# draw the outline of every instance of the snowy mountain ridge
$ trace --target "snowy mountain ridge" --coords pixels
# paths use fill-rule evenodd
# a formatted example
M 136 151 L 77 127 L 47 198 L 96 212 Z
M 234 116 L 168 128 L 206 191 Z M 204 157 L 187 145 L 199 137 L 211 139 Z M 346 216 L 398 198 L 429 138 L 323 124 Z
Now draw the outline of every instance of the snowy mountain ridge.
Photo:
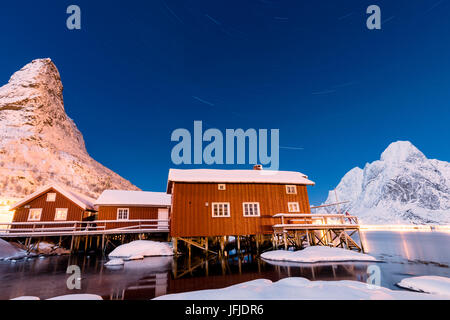
M 63 98 L 63 87 L 59 72 L 51 59 L 36 59 L 12 75 L 8 83 L 0 88 L 0 196 L 5 197 L 15 197 L 19 198 L 31 193 L 41 186 L 54 182 L 90 196 L 95 197 L 105 189 L 114 189 L 137 190 L 131 183 L 105 167 L 90 157 L 86 149 L 83 137 L 73 121 L 66 115 Z
M 380 159 L 371 163 L 367 163 L 363 169 L 357 167 L 349 171 L 342 179 L 336 188 L 337 197 L 341 201 L 350 201 L 340 208 L 358 216 L 362 224 L 450 224 L 450 163 L 433 159 L 429 159 L 409 141 L 399 141 L 391 144 L 381 155 Z M 325 204 L 336 203 L 336 198 L 334 191 L 330 191 Z M 330 208 L 326 210 L 330 212 L 336 208 Z

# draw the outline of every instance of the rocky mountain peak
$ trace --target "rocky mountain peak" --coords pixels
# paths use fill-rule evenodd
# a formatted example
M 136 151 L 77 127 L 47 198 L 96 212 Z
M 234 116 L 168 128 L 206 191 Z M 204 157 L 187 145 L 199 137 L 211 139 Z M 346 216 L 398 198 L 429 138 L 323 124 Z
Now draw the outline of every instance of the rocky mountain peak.
M 422 161 L 426 160 L 426 156 L 409 141 L 398 141 L 390 144 L 386 149 L 381 155 L 381 161 L 396 163 L 404 162 L 409 162 Z
M 101 192 L 105 188 L 136 190 L 135 186 L 91 158 L 86 149 L 83 137 L 74 122 L 65 112 L 63 94 L 63 86 L 60 74 L 52 60 L 47 58 L 34 60 L 12 75 L 8 83 L 0 88 L 0 166 L 4 169 L 0 171 L 0 189 L 4 193 L 0 196 L 7 196 L 20 197 L 36 189 L 40 186 L 53 182 L 63 185 L 67 185 L 74 190 L 93 196 Z

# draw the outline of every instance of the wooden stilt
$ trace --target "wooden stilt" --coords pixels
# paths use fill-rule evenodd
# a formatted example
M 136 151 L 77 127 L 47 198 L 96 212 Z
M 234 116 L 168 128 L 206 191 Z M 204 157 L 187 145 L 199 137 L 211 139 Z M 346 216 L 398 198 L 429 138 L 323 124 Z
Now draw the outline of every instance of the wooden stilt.
M 174 238 L 173 236 L 172 241 L 174 254 L 178 254 L 178 240 L 175 236 Z

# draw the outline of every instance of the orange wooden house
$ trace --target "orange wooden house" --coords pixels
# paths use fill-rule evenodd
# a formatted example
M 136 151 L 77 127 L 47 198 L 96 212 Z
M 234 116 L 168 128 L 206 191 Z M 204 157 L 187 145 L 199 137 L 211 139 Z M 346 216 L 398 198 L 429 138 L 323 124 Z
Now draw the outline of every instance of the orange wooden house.
M 175 238 L 180 237 L 184 238 L 230 236 L 242 236 L 272 234 L 275 220 L 272 216 L 278 213 L 311 213 L 307 191 L 307 187 L 315 184 L 307 176 L 299 172 L 277 171 L 265 171 L 259 166 L 255 166 L 254 170 L 223 170 L 201 169 L 187 170 L 171 169 L 168 178 L 167 193 L 172 194 L 171 224 L 170 235 Z
M 86 196 L 59 186 L 55 184 L 48 185 L 40 189 L 26 197 L 12 206 L 10 210 L 15 210 L 13 218 L 13 222 L 21 223 L 55 222 L 75 222 L 87 220 L 95 215 L 95 210 L 94 205 L 95 199 Z M 41 228 L 55 228 L 58 224 L 42 224 Z M 27 228 L 28 226 L 25 224 L 12 226 L 13 229 Z
M 158 231 L 168 231 L 169 222 L 168 224 L 171 201 L 171 195 L 160 192 L 132 191 L 115 190 L 105 190 L 96 201 L 95 204 L 98 209 L 98 224 L 102 224 L 102 221 L 109 221 L 105 225 L 105 230 L 120 228 L 126 228 L 139 227 L 143 229 Z

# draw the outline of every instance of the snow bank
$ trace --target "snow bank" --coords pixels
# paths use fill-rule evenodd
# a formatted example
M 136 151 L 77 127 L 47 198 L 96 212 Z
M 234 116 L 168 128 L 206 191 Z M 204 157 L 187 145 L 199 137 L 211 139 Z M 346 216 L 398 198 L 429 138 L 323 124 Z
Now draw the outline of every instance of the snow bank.
M 157 242 L 153 241 L 145 240 L 138 240 L 122 245 L 118 247 L 109 254 L 109 258 L 121 258 L 128 259 L 132 257 L 141 256 L 145 257 L 156 256 L 169 256 L 173 255 L 173 250 L 168 243 Z
M 450 278 L 445 277 L 433 276 L 420 276 L 416 277 L 406 278 L 400 281 L 397 285 L 400 287 L 408 289 L 415 291 L 441 295 L 445 296 L 450 297 Z
M 11 260 L 20 259 L 26 257 L 26 252 L 1 239 L 0 240 L 0 260 Z
M 70 294 L 72 295 L 67 295 L 59 296 L 48 299 L 46 300 L 102 300 L 104 299 L 100 296 L 92 294 Z
M 279 250 L 266 252 L 261 255 L 261 258 L 271 261 L 284 261 L 305 263 L 326 262 L 360 261 L 378 261 L 373 256 L 368 255 L 345 249 L 320 246 L 313 246 L 297 251 L 291 251 Z
M 434 299 L 443 299 L 443 296 L 405 291 L 390 290 L 386 288 L 368 285 L 361 282 L 345 280 L 346 281 L 310 281 L 304 278 L 286 278 L 277 282 L 273 282 L 269 280 L 261 279 L 250 281 L 222 289 L 203 290 L 176 294 L 171 294 L 158 297 L 154 300 L 264 300 L 411 300 Z
M 40 298 L 35 296 L 21 296 L 19 297 L 17 297 L 9 300 L 40 300 Z

